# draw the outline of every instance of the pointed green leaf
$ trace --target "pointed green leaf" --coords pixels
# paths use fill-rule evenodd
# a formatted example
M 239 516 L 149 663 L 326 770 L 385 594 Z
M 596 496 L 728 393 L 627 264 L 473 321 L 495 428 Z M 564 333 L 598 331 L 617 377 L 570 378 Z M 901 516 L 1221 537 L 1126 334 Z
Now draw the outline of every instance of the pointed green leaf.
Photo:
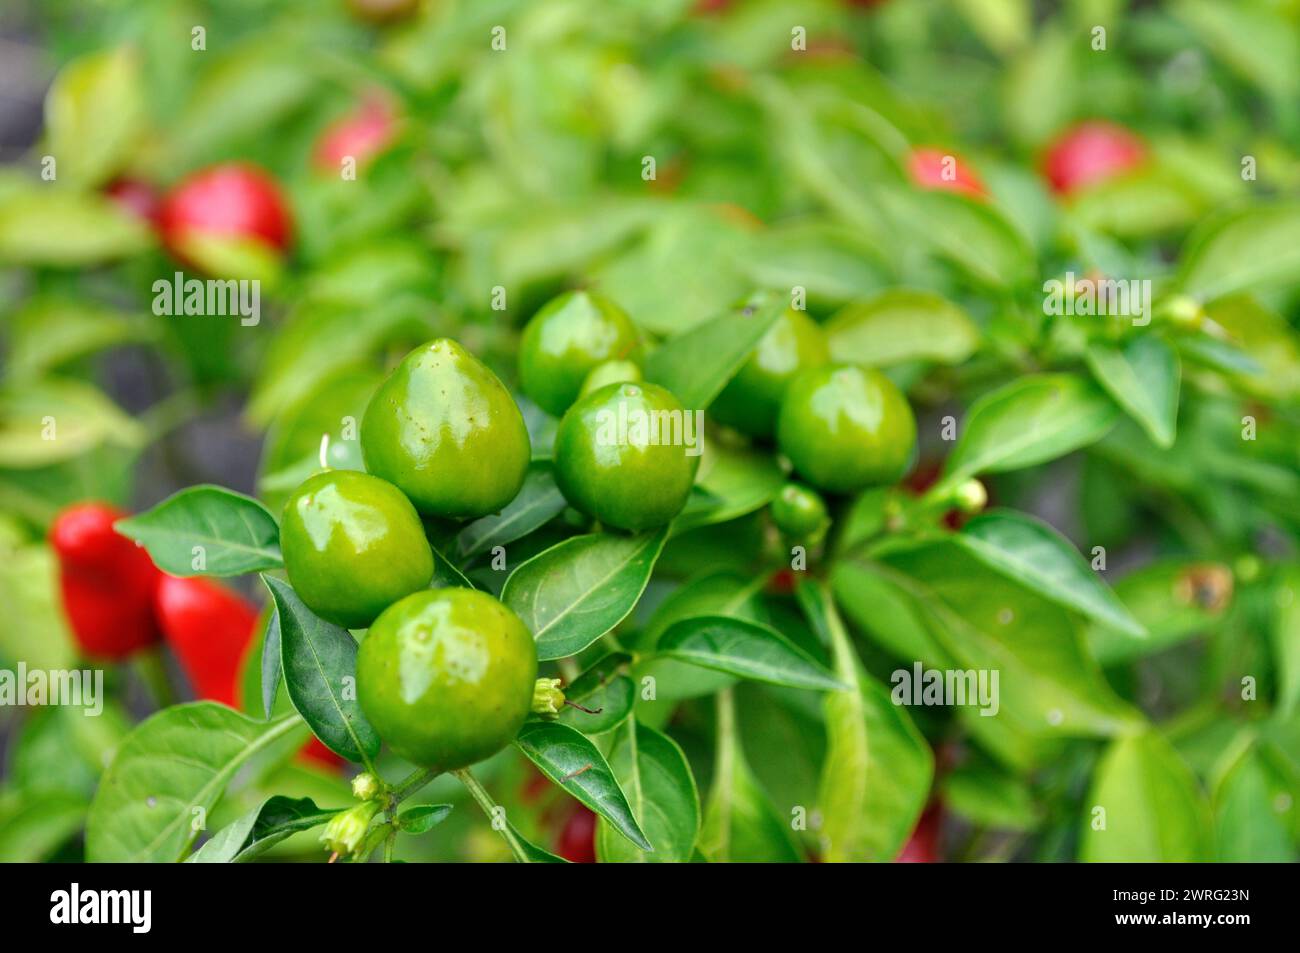
M 114 527 L 122 534 L 143 544 L 158 567 L 170 574 L 180 576 L 231 576 L 283 566 L 278 527 L 273 516 L 257 500 L 217 486 L 200 485 L 180 491 L 149 510 L 118 521 Z
M 319 618 L 302 601 L 287 583 L 271 577 L 262 576 L 274 600 L 279 621 L 282 667 L 290 700 L 320 741 L 333 752 L 350 761 L 362 762 L 377 756 L 381 743 L 378 735 L 365 717 L 356 700 L 355 689 L 357 642 L 347 630 Z

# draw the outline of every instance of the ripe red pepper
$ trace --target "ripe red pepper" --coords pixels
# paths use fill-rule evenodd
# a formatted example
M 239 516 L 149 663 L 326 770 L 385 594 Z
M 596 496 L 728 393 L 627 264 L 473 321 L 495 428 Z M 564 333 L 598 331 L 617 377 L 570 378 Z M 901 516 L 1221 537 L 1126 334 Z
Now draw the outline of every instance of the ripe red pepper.
M 1102 121 L 1090 121 L 1076 125 L 1057 138 L 1045 152 L 1042 163 L 1044 173 L 1056 194 L 1067 195 L 1086 187 L 1114 177 L 1141 164 L 1147 158 L 1147 149 L 1142 140 L 1122 126 Z
M 908 172 L 913 182 L 924 189 L 951 191 L 981 200 L 987 196 L 983 183 L 965 160 L 940 148 L 922 147 L 912 150 L 908 158 Z M 952 178 L 945 178 L 945 172 L 949 165 L 948 160 L 951 156 Z
M 176 654 L 198 697 L 235 706 L 240 663 L 257 627 L 258 613 L 251 604 L 234 592 L 207 579 L 164 576 L 156 589 L 155 612 L 165 640 Z
M 183 180 L 165 196 L 158 221 L 161 238 L 170 252 L 182 261 L 186 261 L 185 242 L 189 236 L 259 240 L 280 251 L 288 249 L 292 234 L 291 214 L 279 184 L 266 172 L 248 163 L 227 163 L 203 169 Z
M 370 159 L 382 152 L 392 141 L 397 126 L 390 103 L 381 94 L 373 94 L 366 97 L 356 110 L 338 119 L 324 130 L 317 142 L 313 156 L 314 165 L 325 174 L 339 175 L 343 158 L 351 156 L 360 168 Z
M 556 844 L 556 853 L 568 861 L 575 863 L 596 863 L 595 847 L 596 815 L 585 806 L 575 805 L 559 834 Z
M 159 631 L 153 615 L 153 597 L 162 576 L 144 549 L 117 533 L 112 524 L 126 514 L 100 502 L 83 502 L 64 509 L 56 518 L 48 536 L 59 561 L 62 602 L 73 633 L 85 655 L 98 659 L 119 660 L 158 641 Z
M 337 769 L 347 764 L 346 760 L 329 749 L 313 735 L 298 753 L 298 758 L 303 761 L 314 763 L 318 766 L 330 769 Z
M 942 809 L 935 801 L 924 810 L 911 836 L 896 859 L 897 863 L 934 863 L 941 862 L 939 847 L 942 819 Z

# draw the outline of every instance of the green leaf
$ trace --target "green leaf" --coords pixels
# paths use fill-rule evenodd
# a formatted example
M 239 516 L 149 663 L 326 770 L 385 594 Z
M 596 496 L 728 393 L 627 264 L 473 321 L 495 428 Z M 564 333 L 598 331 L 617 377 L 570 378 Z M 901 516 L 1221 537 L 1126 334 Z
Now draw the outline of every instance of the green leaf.
M 50 154 L 57 158 L 59 178 L 85 186 L 98 185 L 118 171 L 131 152 L 140 142 L 145 113 L 143 81 L 140 56 L 127 46 L 85 55 L 61 69 L 45 97 L 45 120 Z
M 420 805 L 409 808 L 397 816 L 397 825 L 399 829 L 407 833 L 416 835 L 425 833 L 444 820 L 452 812 L 453 804 L 438 804 L 434 805 Z
M 1198 48 L 1203 47 L 1240 75 L 1273 97 L 1293 97 L 1300 82 L 1300 42 L 1293 19 L 1282 9 L 1266 3 L 1246 2 L 1226 2 L 1222 0 L 1179 0 L 1169 6 L 1173 15 L 1187 24 L 1195 34 Z
M 0 194 L 0 263 L 24 266 L 38 265 L 69 268 L 93 266 L 139 253 L 149 248 L 150 240 L 146 225 L 108 199 L 96 193 L 85 193 L 48 185 L 23 189 L 11 194 Z
M 434 561 L 434 574 L 430 584 L 431 588 L 459 587 L 472 589 L 481 587 L 477 586 L 453 563 L 444 555 L 440 548 L 431 541 L 431 549 Z
M 726 616 L 703 616 L 681 620 L 671 625 L 658 640 L 657 652 L 692 664 L 755 681 L 796 688 L 826 691 L 842 690 L 846 687 L 805 652 L 772 628 L 758 623 Z
M 943 803 L 954 812 L 977 826 L 998 830 L 1031 831 L 1037 828 L 1041 822 L 1040 812 L 1028 783 L 1004 772 L 985 759 L 962 763 L 942 778 L 941 787 Z
M 729 521 L 760 509 L 773 499 L 788 478 L 770 453 L 719 444 L 706 439 L 700 466 L 695 485 L 684 509 L 672 523 L 672 532 L 674 536 L 693 528 Z
M 1089 862 L 1198 862 L 1212 860 L 1210 811 L 1192 773 L 1165 740 L 1154 731 L 1116 737 L 1098 765 L 1085 806 L 1079 859 Z
M 1206 302 L 1240 291 L 1258 292 L 1267 288 L 1281 286 L 1294 287 L 1300 275 L 1300 204 L 1257 206 L 1216 216 L 1205 222 L 1188 240 L 1181 259 L 1179 282 L 1183 291 Z
M 546 550 L 517 567 L 506 581 L 501 600 L 519 615 L 536 639 L 539 660 L 562 658 L 578 653 L 612 629 L 632 611 L 644 590 L 667 535 L 667 528 L 634 536 L 594 534 L 570 538 Z
M 516 497 L 501 511 L 471 522 L 459 533 L 456 540 L 459 557 L 463 560 L 468 560 L 527 535 L 540 527 L 559 514 L 567 504 L 555 483 L 549 463 L 538 461 L 531 464 L 523 485 Z
M 1223 775 L 1213 795 L 1218 862 L 1289 863 L 1295 860 L 1295 841 L 1278 806 L 1293 803 L 1286 784 L 1267 757 L 1267 749 L 1256 745 L 1245 749 Z
M 830 646 L 836 675 L 847 687 L 828 694 L 822 703 L 828 744 L 820 779 L 818 801 L 822 816 L 823 859 L 829 862 L 894 861 L 924 808 L 933 776 L 933 755 L 902 707 L 892 703 L 888 692 L 865 673 L 827 591 L 819 586 L 804 583 L 797 594 L 811 625 Z
M 1145 637 L 1146 631 L 1067 540 L 1048 524 L 1029 515 L 1006 509 L 997 509 L 981 514 L 970 521 L 953 537 L 956 542 L 988 567 L 1051 600 L 1074 609 L 1110 627 L 1138 638 Z
M 89 862 L 178 862 L 196 836 L 196 808 L 209 814 L 235 774 L 255 757 L 283 740 L 300 745 L 301 720 L 296 714 L 273 721 L 256 721 L 215 702 L 199 702 L 163 709 L 136 727 L 122 743 L 100 782 L 87 819 L 86 856 Z
M 0 657 L 9 662 L 23 661 L 33 669 L 53 670 L 66 669 L 74 665 L 76 654 L 72 635 L 65 618 L 58 578 L 59 570 L 54 552 L 47 545 L 27 545 L 12 551 L 0 547 L 0 602 L 6 609 L 0 616 Z
M 146 325 L 92 302 L 80 298 L 45 296 L 30 300 L 12 316 L 7 377 L 35 379 L 76 359 L 128 341 L 147 340 L 153 336 Z
M 961 429 L 961 436 L 946 464 L 945 483 L 954 483 L 979 473 L 1011 471 L 1050 461 L 1098 440 L 1110 430 L 1120 414 L 1117 407 L 1084 378 L 1065 374 L 1026 376 L 980 398 L 972 405 Z
M 622 835 L 616 837 L 614 827 L 603 816 L 598 822 L 596 844 L 598 858 L 603 862 L 645 862 L 668 863 L 689 861 L 694 852 L 700 824 L 700 810 L 698 792 L 688 763 L 680 748 L 671 738 L 637 722 L 632 716 L 622 724 L 614 735 L 609 754 L 609 764 L 627 797 L 634 818 L 653 848 L 653 852 L 641 851 Z
M 1122 348 L 1096 342 L 1090 344 L 1084 355 L 1094 376 L 1106 391 L 1147 433 L 1158 446 L 1166 448 L 1172 445 L 1175 439 L 1181 372 L 1181 367 L 1177 352 L 1159 336 L 1148 334 L 1134 339 Z
M 1182 338 L 1184 345 L 1194 342 L 1199 346 L 1198 356 L 1204 357 L 1207 348 L 1217 348 L 1216 356 L 1222 356 L 1226 351 L 1244 360 L 1245 366 L 1229 366 L 1224 368 L 1237 379 L 1233 382 L 1246 393 L 1274 401 L 1291 401 L 1300 395 L 1300 336 L 1283 315 L 1263 305 L 1251 295 L 1245 293 L 1218 300 L 1206 308 L 1207 317 L 1227 333 L 1229 342 L 1207 336 L 1200 338 Z
M 734 702 L 729 692 L 725 691 L 719 696 L 719 712 L 713 781 L 705 808 L 703 822 L 699 837 L 699 850 L 710 862 L 775 863 L 800 862 L 803 858 L 794 841 L 790 827 L 777 813 L 747 764 L 735 725 Z
M 1289 719 L 1300 705 L 1300 567 L 1292 565 L 1286 568 L 1279 576 L 1274 593 L 1275 614 L 1271 630 L 1274 660 L 1278 683 L 1276 708 L 1281 717 Z
M 672 592 L 659 604 L 647 625 L 636 637 L 635 646 L 645 653 L 632 672 L 634 682 L 653 677 L 656 685 L 656 700 L 642 704 L 672 706 L 677 699 L 708 695 L 736 682 L 736 676 L 662 656 L 654 656 L 653 651 L 663 633 L 676 621 L 704 615 L 718 615 L 758 620 L 763 616 L 758 596 L 763 583 L 762 576 L 753 579 L 725 571 L 705 574 L 690 580 Z
M 281 656 L 287 691 L 294 706 L 324 745 L 346 760 L 368 763 L 378 754 L 382 742 L 355 700 L 355 687 L 357 642 L 347 630 L 319 618 L 307 608 L 288 584 L 263 574 L 263 580 L 272 595 L 279 619 Z M 350 683 L 354 690 L 347 692 L 345 683 Z
M 405 346 L 429 336 L 429 306 L 426 300 L 410 294 L 399 294 L 368 310 L 366 321 L 357 321 L 355 306 L 310 301 L 302 303 L 279 329 L 264 355 L 261 371 L 248 401 L 247 416 L 252 423 L 264 426 L 278 413 L 304 399 L 325 379 L 390 346 Z
M 980 343 L 980 332 L 963 309 L 933 292 L 894 287 L 862 302 L 851 304 L 836 313 L 825 326 L 833 360 L 882 367 L 916 360 L 931 361 L 943 364 L 960 364 L 972 355 Z
M 705 322 L 663 343 L 650 354 L 645 363 L 645 378 L 670 390 L 688 410 L 706 408 L 739 370 L 754 349 L 784 311 L 787 303 L 773 296 L 763 296 Z
M 539 720 L 526 722 L 515 739 L 516 746 L 550 779 L 605 820 L 632 843 L 642 850 L 653 849 L 633 815 L 626 796 L 605 758 L 590 740 L 579 731 L 557 722 Z
M 272 796 L 217 832 L 185 861 L 197 863 L 234 863 L 250 861 L 297 832 L 310 829 L 324 823 L 344 809 L 321 810 L 310 798 L 291 798 L 283 796 Z
M 506 837 L 514 846 L 518 854 L 522 854 L 522 862 L 531 863 L 568 863 L 570 862 L 538 846 L 525 838 L 507 820 L 506 825 Z
M 978 283 L 993 288 L 1015 287 L 1029 280 L 1034 264 L 1034 254 L 1027 241 L 1000 213 L 986 203 L 954 193 L 941 191 L 917 191 L 910 198 L 911 208 L 903 212 L 918 230 L 918 237 L 932 246 L 938 255 L 951 261 Z
M 601 658 L 564 688 L 566 699 L 589 710 L 584 711 L 569 705 L 563 707 L 558 717 L 559 722 L 579 730 L 588 735 L 600 734 L 614 729 L 625 720 L 632 711 L 635 700 L 635 685 L 623 671 L 631 660 L 632 656 L 622 652 L 613 652 Z
M 274 518 L 257 500 L 217 486 L 200 485 L 181 490 L 149 510 L 116 522 L 115 528 L 122 534 L 144 545 L 157 566 L 169 574 L 180 576 L 234 576 L 283 566 L 278 527 Z
M 41 467 L 65 461 L 107 444 L 135 449 L 145 441 L 145 429 L 126 414 L 93 385 L 71 379 L 47 378 L 40 381 L 6 385 L 0 392 L 0 467 L 23 469 Z
M 1086 653 L 1074 618 L 1057 605 L 985 566 L 955 541 L 948 539 L 915 545 L 882 555 L 873 567 L 911 596 L 913 611 L 945 653 L 944 667 L 979 672 L 997 673 L 996 716 L 975 714 L 974 720 L 1006 722 L 1033 737 L 1111 735 L 1141 723 L 1138 715 L 1116 697 Z
M 1147 638 L 1138 640 L 1126 633 L 1100 624 L 1090 626 L 1085 634 L 1092 655 L 1103 665 L 1109 666 L 1158 652 L 1191 637 L 1210 631 L 1222 618 L 1231 601 L 1233 575 L 1228 567 L 1221 564 L 1180 559 L 1165 559 L 1146 565 L 1122 578 L 1114 585 L 1114 592 L 1147 632 Z
M 23 799 L 10 809 L 0 809 L 0 863 L 35 863 L 45 861 L 56 851 L 75 836 L 85 822 L 87 806 L 84 798 L 61 792 L 48 792 Z
M 283 679 L 280 619 L 278 609 L 273 602 L 266 627 L 261 650 L 261 679 L 260 683 L 262 704 L 265 717 L 269 720 L 272 716 L 279 686 Z

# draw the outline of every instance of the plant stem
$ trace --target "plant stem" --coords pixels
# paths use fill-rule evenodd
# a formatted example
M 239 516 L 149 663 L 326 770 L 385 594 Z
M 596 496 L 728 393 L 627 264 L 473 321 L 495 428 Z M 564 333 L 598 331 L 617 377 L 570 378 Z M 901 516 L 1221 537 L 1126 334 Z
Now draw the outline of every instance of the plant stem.
M 522 863 L 528 862 L 528 856 L 519 840 L 509 826 L 503 822 L 499 829 L 496 813 L 497 806 L 481 783 L 466 768 L 452 772 L 470 793 L 489 819 L 494 829 L 499 830 L 509 846 L 516 860 Z
M 161 709 L 176 704 L 177 700 L 175 693 L 167 674 L 163 651 L 159 646 L 137 654 L 135 661 L 136 670 L 156 704 Z
M 389 833 L 385 840 L 384 847 L 384 852 L 383 859 L 384 863 L 391 863 L 392 861 L 397 832 L 396 826 Z
M 391 791 L 392 803 L 396 805 L 408 797 L 416 793 L 442 773 L 439 769 L 435 768 L 417 770 L 393 787 Z

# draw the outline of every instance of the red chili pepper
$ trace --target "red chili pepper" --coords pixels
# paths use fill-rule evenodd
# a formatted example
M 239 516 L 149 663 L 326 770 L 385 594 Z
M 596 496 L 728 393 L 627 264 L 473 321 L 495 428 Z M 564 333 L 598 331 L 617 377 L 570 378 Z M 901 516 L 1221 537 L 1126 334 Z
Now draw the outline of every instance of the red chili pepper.
M 908 172 L 914 183 L 925 189 L 957 192 L 976 199 L 986 199 L 986 192 L 983 183 L 966 161 L 941 148 L 923 147 L 912 150 L 908 158 Z M 951 171 L 951 178 L 947 177 Z
M 1088 121 L 1074 126 L 1051 143 L 1042 159 L 1043 170 L 1054 192 L 1064 196 L 1114 177 L 1142 164 L 1147 158 L 1148 151 L 1144 142 L 1124 127 L 1104 121 Z
M 181 261 L 187 260 L 186 243 L 189 238 L 224 238 L 257 240 L 283 252 L 290 243 L 293 229 L 291 216 L 285 196 L 276 180 L 256 166 L 244 163 L 227 163 L 200 170 L 180 183 L 166 195 L 159 213 L 158 225 L 164 244 Z
M 391 104 L 380 94 L 374 93 L 367 96 L 355 110 L 332 123 L 322 133 L 314 149 L 313 161 L 318 170 L 337 176 L 346 157 L 351 157 L 358 167 L 364 167 L 370 159 L 382 152 L 393 140 L 396 130 L 396 122 Z
M 313 735 L 308 741 L 298 752 L 298 758 L 303 761 L 314 763 L 319 766 L 330 769 L 337 769 L 347 764 L 346 760 L 329 749 Z
M 903 863 L 933 863 L 942 862 L 939 851 L 942 822 L 942 809 L 936 801 L 924 810 L 913 833 L 894 862 Z
M 157 588 L 155 612 L 164 637 L 178 658 L 198 697 L 223 703 L 234 707 L 241 660 L 256 631 L 258 616 L 256 609 L 238 594 L 207 579 L 164 576 Z
M 556 854 L 573 863 L 596 863 L 595 845 L 596 815 L 584 806 L 577 804 L 566 821 L 559 835 L 556 845 Z
M 78 503 L 60 512 L 51 527 L 49 540 L 59 560 L 62 601 L 70 626 L 83 652 L 94 658 L 119 660 L 157 641 L 160 633 L 153 614 L 153 598 L 161 576 L 145 550 L 116 532 L 112 523 L 127 515 L 101 502 Z

